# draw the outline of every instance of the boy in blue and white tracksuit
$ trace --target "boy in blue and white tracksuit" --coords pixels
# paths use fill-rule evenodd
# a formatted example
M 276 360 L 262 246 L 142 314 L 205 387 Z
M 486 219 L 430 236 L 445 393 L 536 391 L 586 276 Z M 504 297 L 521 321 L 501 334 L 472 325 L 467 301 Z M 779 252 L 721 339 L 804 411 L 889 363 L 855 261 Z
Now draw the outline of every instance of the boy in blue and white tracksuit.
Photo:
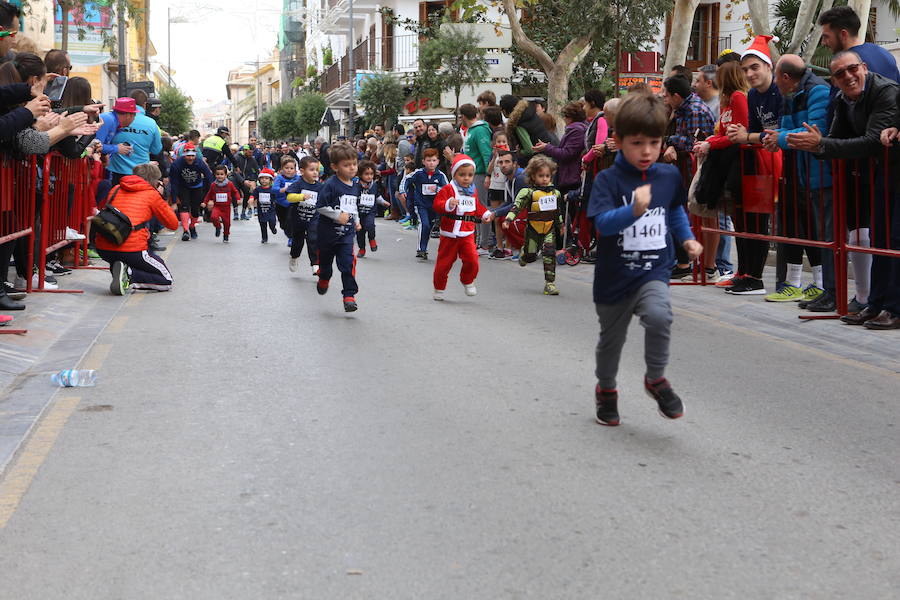
M 282 167 L 276 176 L 273 185 L 275 193 L 274 197 L 276 214 L 280 225 L 288 238 L 287 246 L 291 246 L 293 233 L 293 224 L 291 216 L 291 204 L 287 199 L 287 191 L 290 186 L 300 181 L 300 176 L 297 172 L 297 164 L 293 161 L 287 161 L 282 163 Z
M 429 148 L 424 151 L 423 161 L 424 167 L 416 171 L 406 179 L 404 192 L 407 196 L 407 206 L 414 206 L 420 221 L 420 239 L 416 257 L 424 260 L 428 259 L 427 250 L 431 232 L 432 226 L 436 218 L 433 207 L 434 199 L 440 189 L 448 184 L 446 176 L 437 169 L 439 162 L 437 150 Z
M 684 414 L 683 404 L 664 376 L 669 357 L 670 332 L 672 317 L 669 295 L 669 281 L 674 258 L 673 235 L 691 257 L 699 256 L 703 247 L 694 239 L 685 209 L 687 194 L 677 167 L 657 162 L 667 122 L 667 113 L 658 98 L 642 95 L 630 95 L 622 103 L 616 117 L 616 141 L 620 150 L 612 167 L 600 172 L 592 185 L 587 214 L 597 230 L 597 253 L 593 294 L 601 329 L 596 355 L 597 385 L 595 395 L 598 422 L 605 425 L 618 425 L 616 378 L 621 354 L 632 315 L 638 315 L 645 330 L 645 391 L 656 400 L 661 414 L 670 419 L 677 419 Z
M 357 233 L 357 242 L 359 249 L 357 256 L 361 258 L 366 256 L 365 240 L 368 235 L 371 252 L 376 252 L 378 248 L 376 240 L 376 228 L 375 219 L 377 206 L 387 206 L 391 205 L 379 194 L 378 185 L 374 180 L 375 176 L 375 164 L 370 161 L 361 161 L 358 167 L 357 180 L 360 186 L 359 215 L 361 228 Z
M 317 232 L 319 218 L 316 209 L 319 194 L 324 184 L 318 180 L 319 166 L 319 161 L 314 157 L 307 156 L 300 160 L 300 179 L 288 187 L 287 198 L 291 206 L 292 238 L 289 266 L 290 272 L 296 272 L 297 264 L 305 243 L 313 276 L 317 275 L 319 262 L 318 255 Z

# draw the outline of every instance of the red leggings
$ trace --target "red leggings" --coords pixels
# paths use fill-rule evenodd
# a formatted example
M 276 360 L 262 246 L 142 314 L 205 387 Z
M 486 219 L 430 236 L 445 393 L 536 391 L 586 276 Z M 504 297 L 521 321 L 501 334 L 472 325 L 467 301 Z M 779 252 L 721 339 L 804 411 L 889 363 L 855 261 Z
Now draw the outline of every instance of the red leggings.
M 477 276 L 479 269 L 478 256 L 473 235 L 461 238 L 453 238 L 441 236 L 433 277 L 434 289 L 445 290 L 449 273 L 458 256 L 462 262 L 460 281 L 465 285 L 473 283 Z
M 217 229 L 220 225 L 220 220 L 224 230 L 224 235 L 230 235 L 231 217 L 231 206 L 227 203 L 216 203 L 211 214 L 211 222 Z
M 180 220 L 184 231 L 187 232 L 197 224 L 198 218 L 192 216 L 190 212 L 179 212 Z

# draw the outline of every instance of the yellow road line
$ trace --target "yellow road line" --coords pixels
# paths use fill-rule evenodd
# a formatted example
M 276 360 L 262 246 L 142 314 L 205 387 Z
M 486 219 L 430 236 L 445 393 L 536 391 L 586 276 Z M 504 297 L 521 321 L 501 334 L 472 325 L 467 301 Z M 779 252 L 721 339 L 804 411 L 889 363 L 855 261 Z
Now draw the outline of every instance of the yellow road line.
M 113 333 L 118 333 L 123 329 L 129 318 L 129 317 L 124 315 L 120 315 L 113 318 L 107 327 L 106 331 Z
M 88 353 L 82 360 L 80 363 L 80 369 L 87 369 L 98 370 L 100 368 L 107 357 L 112 347 L 112 344 L 95 344 Z
M 58 399 L 50 409 L 24 447 L 14 465 L 0 484 L 0 530 L 5 527 L 27 492 L 35 476 L 52 449 L 55 442 L 67 421 L 80 401 L 80 397 L 64 397 Z

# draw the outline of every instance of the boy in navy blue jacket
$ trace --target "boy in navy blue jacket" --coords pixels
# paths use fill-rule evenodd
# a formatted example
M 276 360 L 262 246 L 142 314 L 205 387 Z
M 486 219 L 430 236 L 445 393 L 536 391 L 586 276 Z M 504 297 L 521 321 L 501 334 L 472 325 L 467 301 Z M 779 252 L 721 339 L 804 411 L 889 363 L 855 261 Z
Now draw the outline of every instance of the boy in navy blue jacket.
M 647 369 L 644 381 L 645 390 L 657 402 L 661 415 L 675 420 L 684 414 L 683 404 L 663 375 L 668 362 L 672 314 L 669 295 L 669 278 L 674 258 L 673 235 L 692 259 L 700 256 L 703 247 L 692 236 L 685 208 L 686 192 L 676 166 L 657 163 L 668 118 L 660 100 L 650 95 L 635 93 L 627 95 L 617 112 L 615 140 L 620 150 L 613 166 L 600 172 L 593 183 L 587 215 L 595 224 L 598 237 L 593 294 L 601 330 L 596 352 L 596 406 L 598 423 L 611 426 L 619 425 L 616 378 L 622 349 L 632 315 L 638 315 L 645 330 L 645 357 Z
M 359 215 L 361 228 L 356 234 L 359 250 L 357 256 L 361 258 L 366 256 L 365 240 L 368 234 L 370 248 L 372 252 L 376 252 L 378 248 L 376 240 L 376 226 L 375 222 L 376 206 L 387 206 L 391 205 L 379 194 L 377 182 L 375 182 L 376 166 L 373 162 L 365 160 L 359 163 L 357 175 L 360 187 Z
M 319 160 L 313 156 L 304 156 L 300 161 L 300 179 L 288 187 L 287 194 L 287 199 L 290 204 L 290 217 L 292 224 L 292 241 L 289 264 L 290 272 L 296 272 L 298 260 L 306 243 L 307 250 L 313 276 L 317 276 L 318 268 L 318 255 L 317 238 L 318 216 L 316 209 L 319 194 L 323 185 L 319 180 Z
M 319 280 L 317 284 L 317 290 L 320 295 L 326 294 L 333 271 L 333 262 L 336 262 L 341 275 L 343 287 L 342 291 L 344 310 L 348 312 L 356 311 L 358 307 L 355 298 L 358 288 L 355 276 L 356 257 L 353 252 L 354 232 L 360 230 L 358 211 L 358 204 L 361 191 L 359 183 L 354 181 L 357 170 L 357 152 L 351 145 L 339 142 L 330 147 L 329 156 L 336 175 L 327 180 L 318 194 L 317 209 L 319 216 L 318 234 L 319 256 Z
M 424 168 L 419 169 L 406 179 L 406 187 L 403 191 L 407 196 L 407 206 L 414 206 L 420 221 L 420 239 L 416 257 L 424 260 L 428 260 L 427 249 L 432 227 L 436 217 L 433 207 L 435 197 L 440 189 L 448 184 L 446 176 L 437 169 L 439 162 L 439 155 L 436 149 L 430 148 L 423 151 L 423 159 Z

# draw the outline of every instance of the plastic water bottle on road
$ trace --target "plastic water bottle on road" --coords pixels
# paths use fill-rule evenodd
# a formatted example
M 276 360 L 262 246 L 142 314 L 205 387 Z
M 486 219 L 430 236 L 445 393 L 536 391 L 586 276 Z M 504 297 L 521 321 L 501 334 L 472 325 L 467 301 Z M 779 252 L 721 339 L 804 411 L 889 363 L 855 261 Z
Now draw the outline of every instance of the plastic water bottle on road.
M 67 369 L 51 375 L 51 381 L 60 387 L 88 387 L 96 385 L 97 374 L 95 370 L 77 370 Z

